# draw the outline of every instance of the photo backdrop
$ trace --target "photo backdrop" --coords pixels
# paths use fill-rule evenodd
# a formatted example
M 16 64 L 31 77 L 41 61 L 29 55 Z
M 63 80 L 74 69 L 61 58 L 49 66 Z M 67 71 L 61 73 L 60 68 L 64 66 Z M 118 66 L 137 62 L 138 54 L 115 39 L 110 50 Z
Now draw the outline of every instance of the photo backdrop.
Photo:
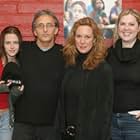
M 121 11 L 122 7 L 122 0 L 64 0 L 64 37 L 66 38 L 72 27 L 74 23 L 75 22 L 79 19 L 87 16 L 91 17 L 97 23 L 99 27 L 102 31 L 103 35 L 105 39 L 112 38 L 113 33 L 115 25 L 118 15 Z

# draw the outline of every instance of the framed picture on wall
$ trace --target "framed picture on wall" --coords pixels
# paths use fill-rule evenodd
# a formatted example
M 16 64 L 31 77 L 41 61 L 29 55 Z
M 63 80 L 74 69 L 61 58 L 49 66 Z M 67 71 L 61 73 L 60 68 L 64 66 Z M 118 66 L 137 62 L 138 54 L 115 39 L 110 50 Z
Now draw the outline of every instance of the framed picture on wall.
M 81 18 L 88 16 L 92 18 L 97 23 L 99 27 L 102 31 L 104 38 L 112 38 L 114 29 L 115 28 L 115 24 L 119 14 L 121 12 L 122 6 L 122 1 L 120 0 L 64 0 L 64 37 L 66 38 L 72 27 L 75 21 L 76 21 Z

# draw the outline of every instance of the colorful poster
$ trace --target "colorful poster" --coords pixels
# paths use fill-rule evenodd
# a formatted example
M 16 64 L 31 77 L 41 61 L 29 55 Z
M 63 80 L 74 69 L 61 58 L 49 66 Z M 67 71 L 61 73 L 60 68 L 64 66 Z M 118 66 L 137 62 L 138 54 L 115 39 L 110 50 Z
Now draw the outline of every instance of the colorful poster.
M 104 38 L 112 38 L 113 33 L 115 26 L 116 21 L 120 12 L 121 12 L 122 2 L 121 0 L 64 0 L 64 37 L 66 38 L 72 27 L 75 21 L 76 21 L 81 18 L 88 16 L 92 18 L 97 23 L 99 27 L 102 31 Z

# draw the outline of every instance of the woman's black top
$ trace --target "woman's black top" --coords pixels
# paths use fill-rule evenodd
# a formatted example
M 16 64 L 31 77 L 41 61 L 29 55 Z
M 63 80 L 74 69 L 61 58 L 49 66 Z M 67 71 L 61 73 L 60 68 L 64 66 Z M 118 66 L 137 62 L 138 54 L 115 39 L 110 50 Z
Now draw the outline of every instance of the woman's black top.
M 77 57 L 77 62 L 76 66 L 71 67 L 67 68 L 64 78 L 62 87 L 64 95 L 64 107 L 65 115 L 66 127 L 72 125 L 76 127 L 76 140 L 109 140 L 110 138 L 110 125 L 112 110 L 112 99 L 113 91 L 112 74 L 111 67 L 105 61 L 100 63 L 94 70 L 83 70 L 81 66 L 86 56 L 82 55 L 81 55 Z
M 113 70 L 114 78 L 114 99 L 114 103 L 113 112 L 116 113 L 125 113 L 129 111 L 136 110 L 140 110 L 140 40 L 137 40 L 133 47 L 131 48 L 122 48 L 122 41 L 120 40 L 119 39 L 116 43 L 114 48 L 112 47 L 107 58 L 108 61 L 111 65 Z

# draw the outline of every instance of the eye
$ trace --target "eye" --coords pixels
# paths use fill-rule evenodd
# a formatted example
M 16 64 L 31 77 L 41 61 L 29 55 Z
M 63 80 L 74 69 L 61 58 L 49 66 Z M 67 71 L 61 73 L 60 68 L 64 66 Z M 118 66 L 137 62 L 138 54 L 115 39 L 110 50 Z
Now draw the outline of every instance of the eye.
M 49 23 L 48 24 L 47 22 L 46 27 L 50 28 L 55 26 L 55 24 Z
M 13 42 L 15 45 L 19 45 L 19 41 L 15 41 Z
M 120 22 L 119 25 L 122 26 L 126 24 L 124 22 Z
M 128 24 L 131 26 L 135 26 L 135 24 L 133 23 Z
M 79 38 L 82 36 L 78 34 L 74 37 Z
M 85 38 L 87 39 L 91 38 L 91 36 L 86 35 Z
M 8 45 L 12 42 L 9 41 L 5 41 L 4 44 Z
M 38 28 L 44 28 L 45 25 L 43 23 L 39 23 L 38 25 L 37 23 L 35 27 Z
M 48 28 L 52 28 L 56 26 L 55 25 L 54 23 L 49 23 L 43 24 L 45 23 L 39 23 L 38 25 L 37 23 L 35 27 L 41 29 L 45 28 L 44 27 Z

